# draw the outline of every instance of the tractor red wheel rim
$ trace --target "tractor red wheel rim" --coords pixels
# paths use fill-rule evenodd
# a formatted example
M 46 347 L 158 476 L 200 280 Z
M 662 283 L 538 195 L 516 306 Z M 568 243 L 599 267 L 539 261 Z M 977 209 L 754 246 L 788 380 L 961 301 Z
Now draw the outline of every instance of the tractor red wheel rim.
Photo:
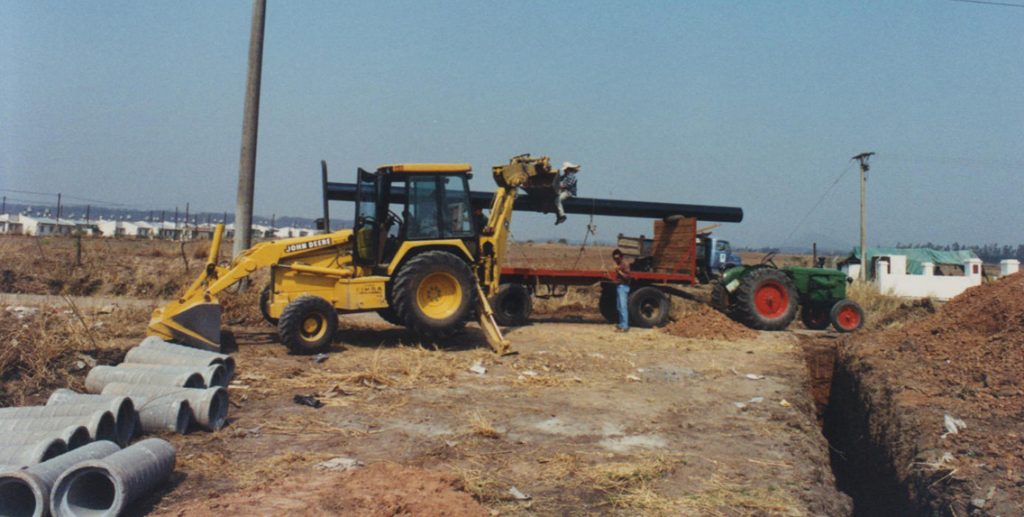
M 837 321 L 843 329 L 850 330 L 858 328 L 861 322 L 861 315 L 855 308 L 847 306 L 840 309 L 837 315 Z
M 790 304 L 788 289 L 778 281 L 767 281 L 756 289 L 754 296 L 754 302 L 757 312 L 763 317 L 771 319 L 777 318 L 784 315 Z

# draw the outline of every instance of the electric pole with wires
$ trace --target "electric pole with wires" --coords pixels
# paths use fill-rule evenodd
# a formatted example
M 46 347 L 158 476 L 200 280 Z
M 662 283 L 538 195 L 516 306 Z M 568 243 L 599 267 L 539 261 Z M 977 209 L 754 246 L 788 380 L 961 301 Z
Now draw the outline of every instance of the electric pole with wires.
M 858 160 L 860 167 L 860 242 L 861 264 L 859 277 L 860 281 L 866 281 L 868 277 L 866 273 L 870 263 L 868 257 L 866 239 L 866 187 L 867 173 L 870 168 L 868 161 L 871 156 L 875 154 L 874 152 L 865 152 L 851 158 L 851 160 Z

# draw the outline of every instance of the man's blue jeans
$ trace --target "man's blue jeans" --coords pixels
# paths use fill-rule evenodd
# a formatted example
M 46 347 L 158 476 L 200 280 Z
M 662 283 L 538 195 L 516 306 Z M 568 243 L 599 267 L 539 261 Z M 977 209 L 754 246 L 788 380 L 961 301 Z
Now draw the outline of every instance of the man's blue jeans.
M 628 299 L 630 289 L 628 284 L 619 284 L 616 289 L 617 293 L 617 307 L 619 318 L 619 328 L 624 330 L 629 328 Z

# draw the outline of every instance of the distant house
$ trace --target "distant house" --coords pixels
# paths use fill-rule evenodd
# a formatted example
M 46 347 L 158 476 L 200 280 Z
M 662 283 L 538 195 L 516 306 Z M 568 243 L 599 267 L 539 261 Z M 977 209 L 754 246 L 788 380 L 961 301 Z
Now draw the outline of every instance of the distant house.
M 24 224 L 25 225 L 24 217 L 17 214 L 0 214 L 0 233 L 11 234 L 25 234 Z
M 971 287 L 980 285 L 982 281 L 982 262 L 971 250 L 947 251 L 924 248 L 892 248 L 876 247 L 868 249 L 868 281 L 874 284 L 882 293 L 909 298 L 921 298 L 928 297 L 944 300 L 951 299 Z M 855 248 L 847 258 L 838 263 L 851 279 L 859 278 L 862 262 L 859 248 Z
M 135 223 L 126 221 L 110 220 L 101 220 L 95 224 L 101 235 L 107 237 L 135 238 L 139 237 L 139 226 Z

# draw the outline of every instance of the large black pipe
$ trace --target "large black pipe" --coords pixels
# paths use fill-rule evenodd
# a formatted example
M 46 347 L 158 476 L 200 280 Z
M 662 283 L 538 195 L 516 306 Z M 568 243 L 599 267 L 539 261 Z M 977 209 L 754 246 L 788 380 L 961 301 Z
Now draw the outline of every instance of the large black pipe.
M 679 215 L 696 218 L 701 221 L 724 222 L 741 222 L 743 218 L 742 208 L 734 207 L 603 199 L 580 197 L 567 199 L 562 205 L 567 213 L 578 214 L 655 219 Z M 340 183 L 326 182 L 326 199 L 338 201 L 354 201 L 356 196 L 356 185 L 351 183 Z M 515 201 L 514 210 L 543 212 L 544 204 L 537 199 L 521 193 Z M 493 198 L 493 193 L 472 191 L 471 202 L 475 208 L 489 208 Z M 396 186 L 392 187 L 392 202 L 404 204 L 406 196 L 404 187 Z

